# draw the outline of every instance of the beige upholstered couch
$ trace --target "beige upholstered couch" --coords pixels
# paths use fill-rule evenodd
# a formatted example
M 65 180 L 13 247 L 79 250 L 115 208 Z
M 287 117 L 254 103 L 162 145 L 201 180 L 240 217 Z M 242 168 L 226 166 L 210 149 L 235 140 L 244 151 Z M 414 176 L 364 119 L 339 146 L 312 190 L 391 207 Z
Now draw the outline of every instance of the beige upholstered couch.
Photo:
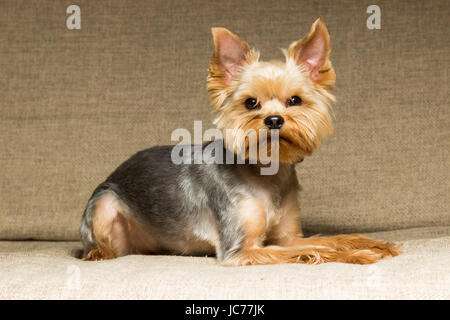
M 106 298 L 245 299 L 450 298 L 450 106 L 448 101 L 450 41 L 448 37 L 449 1 L 286 1 L 175 1 L 171 0 L 131 1 L 20 1 L 0 2 L 0 298 Z M 303 36 L 318 16 L 323 16 L 331 35 L 332 59 L 337 75 L 335 136 L 329 139 L 318 152 L 298 166 L 303 226 L 306 235 L 359 232 L 404 243 L 404 255 L 365 266 L 333 263 L 316 266 L 296 264 L 230 268 L 218 266 L 213 258 L 161 256 L 129 256 L 110 261 L 84 262 L 80 260 L 79 221 L 86 202 L 94 188 L 118 165 L 136 151 L 157 144 L 170 144 L 170 133 L 177 128 L 192 129 L 194 120 L 203 120 L 204 129 L 211 128 L 212 116 L 205 89 L 207 68 L 212 51 L 211 26 L 225 26 L 261 50 L 263 59 L 282 58 L 280 48 Z M 81 30 L 67 30 L 66 9 L 72 3 L 81 7 Z M 366 8 L 375 3 L 381 8 L 381 29 L 368 30 Z

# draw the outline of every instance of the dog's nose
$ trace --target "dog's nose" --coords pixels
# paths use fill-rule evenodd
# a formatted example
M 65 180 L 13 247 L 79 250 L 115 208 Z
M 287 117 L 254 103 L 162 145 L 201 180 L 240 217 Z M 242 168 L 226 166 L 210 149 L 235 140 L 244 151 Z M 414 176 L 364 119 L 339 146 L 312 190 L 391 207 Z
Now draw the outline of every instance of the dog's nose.
M 282 126 L 284 122 L 284 118 L 278 115 L 272 115 L 265 118 L 264 123 L 269 129 L 280 129 Z

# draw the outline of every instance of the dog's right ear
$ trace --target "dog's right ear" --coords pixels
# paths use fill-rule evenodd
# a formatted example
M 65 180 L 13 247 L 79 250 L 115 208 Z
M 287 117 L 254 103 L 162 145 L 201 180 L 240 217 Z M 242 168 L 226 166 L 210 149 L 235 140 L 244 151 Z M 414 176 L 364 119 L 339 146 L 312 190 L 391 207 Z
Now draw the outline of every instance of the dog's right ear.
M 245 62 L 250 51 L 250 46 L 243 40 L 236 35 L 225 28 L 212 28 L 212 32 L 214 40 L 214 54 L 210 66 L 210 75 L 221 78 L 227 86 L 233 78 L 239 71 L 241 66 Z

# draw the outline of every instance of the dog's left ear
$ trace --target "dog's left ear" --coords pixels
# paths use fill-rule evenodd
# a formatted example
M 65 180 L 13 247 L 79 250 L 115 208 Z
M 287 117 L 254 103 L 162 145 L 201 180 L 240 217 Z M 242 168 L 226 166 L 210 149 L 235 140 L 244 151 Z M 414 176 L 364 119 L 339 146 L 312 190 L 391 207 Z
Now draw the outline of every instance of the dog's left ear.
M 330 61 L 329 56 L 331 51 L 329 34 L 325 24 L 321 18 L 318 18 L 313 24 L 309 33 L 304 39 L 294 42 L 290 45 L 286 53 L 288 58 L 294 59 L 296 63 L 305 66 L 308 71 L 311 79 L 316 83 L 323 86 L 326 89 L 332 89 L 335 82 L 335 73 Z

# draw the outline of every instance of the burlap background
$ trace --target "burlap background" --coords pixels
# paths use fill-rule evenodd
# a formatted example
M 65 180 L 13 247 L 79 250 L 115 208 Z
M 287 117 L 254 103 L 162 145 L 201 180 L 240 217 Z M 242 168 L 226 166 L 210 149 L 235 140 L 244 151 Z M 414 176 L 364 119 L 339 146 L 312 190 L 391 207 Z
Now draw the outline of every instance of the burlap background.
M 229 1 L 61 1 L 10 1 L 0 0 L 0 239 L 78 239 L 78 224 L 84 206 L 93 189 L 118 165 L 136 151 L 157 144 L 170 144 L 170 132 L 176 128 L 192 128 L 193 120 L 204 120 L 204 127 L 211 127 L 212 116 L 205 89 L 206 70 L 212 50 L 210 26 L 224 26 L 237 33 L 262 51 L 263 59 L 281 58 L 280 48 L 305 35 L 314 19 L 321 15 L 329 27 L 333 49 L 332 58 L 337 75 L 336 135 L 325 144 L 319 152 L 297 167 L 303 189 L 301 193 L 303 223 L 307 233 L 386 230 L 412 227 L 450 225 L 450 108 L 448 103 L 449 39 L 449 1 L 375 1 L 382 9 L 382 30 L 366 29 L 366 9 L 373 1 Z M 81 6 L 82 30 L 68 31 L 65 25 L 67 6 L 74 3 Z

